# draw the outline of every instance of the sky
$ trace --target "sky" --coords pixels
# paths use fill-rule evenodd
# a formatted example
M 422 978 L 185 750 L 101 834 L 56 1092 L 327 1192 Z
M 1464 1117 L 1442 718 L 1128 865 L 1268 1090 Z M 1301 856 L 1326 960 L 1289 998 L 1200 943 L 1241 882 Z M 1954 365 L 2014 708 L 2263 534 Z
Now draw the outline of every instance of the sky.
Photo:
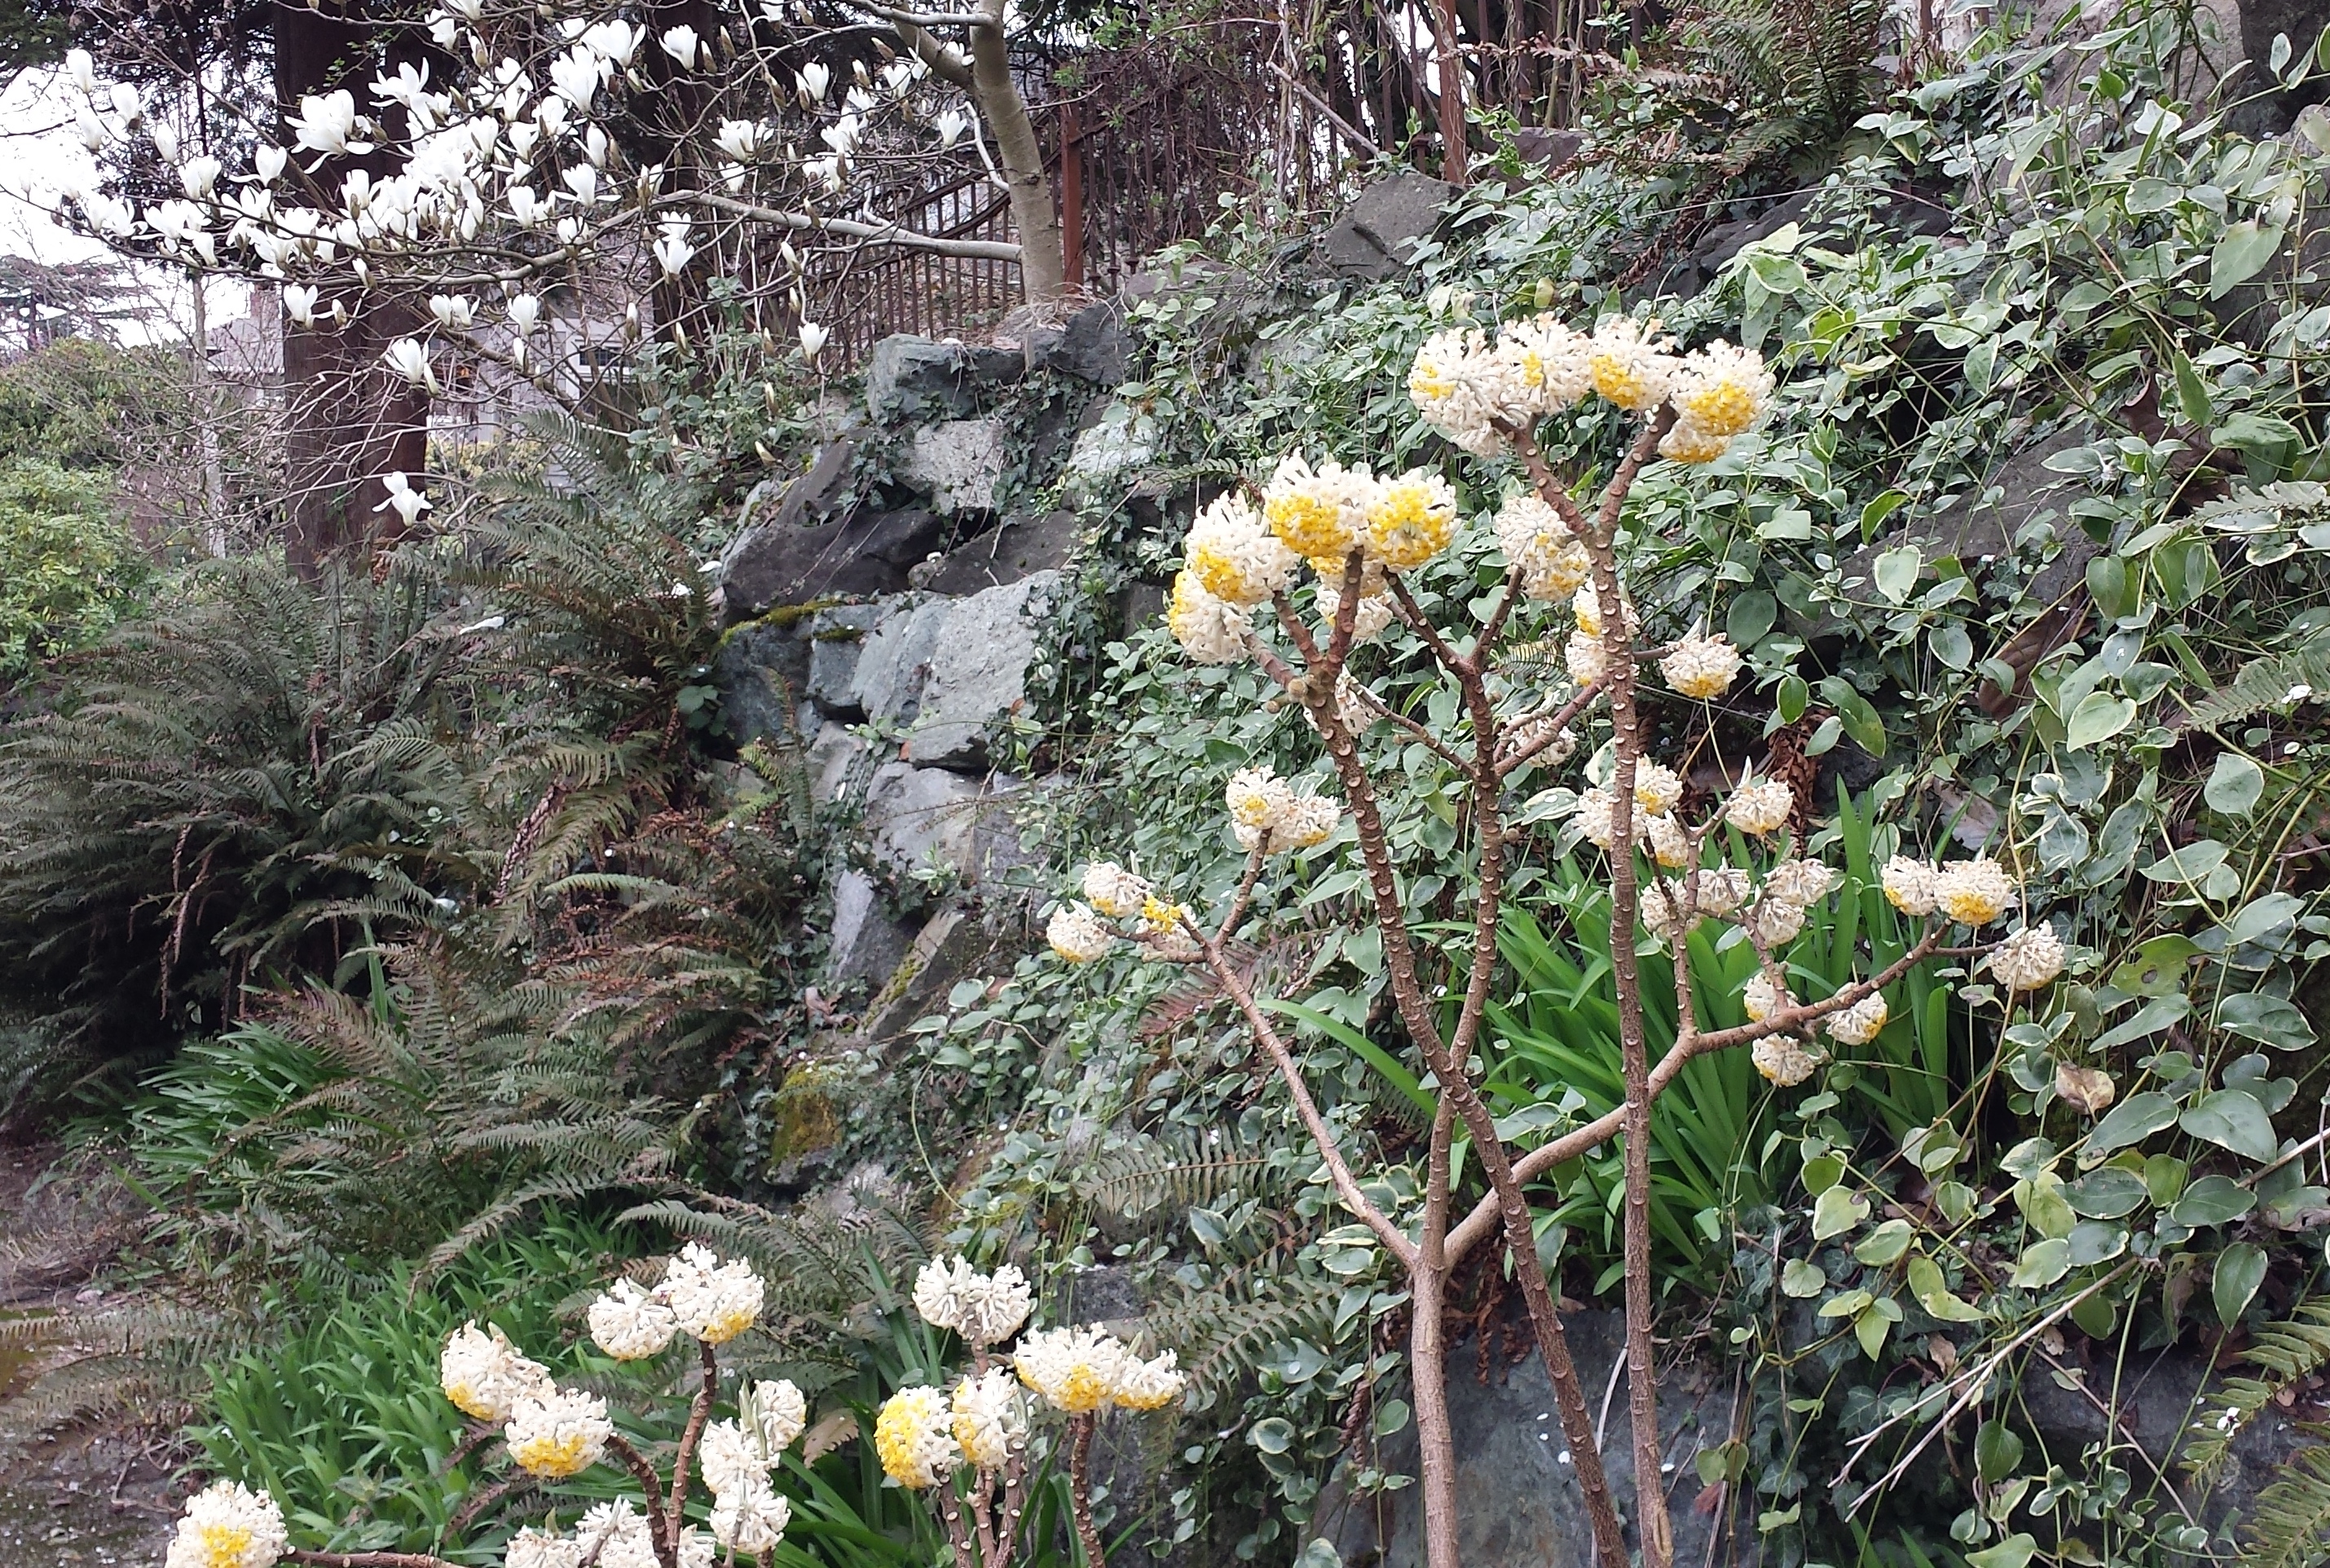
M 60 184 L 94 180 L 97 164 L 72 128 L 76 91 L 62 70 L 21 71 L 0 95 L 0 253 L 26 257 L 51 265 L 104 258 L 109 253 L 102 242 L 60 224 L 52 214 Z M 118 329 L 126 343 L 184 336 L 191 328 L 191 291 L 184 273 L 174 268 L 140 264 L 130 274 L 154 298 L 156 318 L 148 326 L 125 321 Z M 211 326 L 246 313 L 246 292 L 241 283 L 223 279 L 212 281 L 205 293 Z

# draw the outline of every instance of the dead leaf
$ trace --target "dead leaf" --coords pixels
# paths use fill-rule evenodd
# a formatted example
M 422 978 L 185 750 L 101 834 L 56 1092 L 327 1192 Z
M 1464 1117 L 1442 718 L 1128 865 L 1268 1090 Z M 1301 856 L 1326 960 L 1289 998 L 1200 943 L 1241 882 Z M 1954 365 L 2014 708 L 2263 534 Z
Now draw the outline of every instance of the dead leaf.
M 2060 1099 L 2085 1115 L 2096 1117 L 2114 1102 L 2117 1095 L 2116 1084 L 2110 1076 L 2100 1070 L 2063 1063 L 2059 1064 L 2055 1079 L 2055 1090 Z

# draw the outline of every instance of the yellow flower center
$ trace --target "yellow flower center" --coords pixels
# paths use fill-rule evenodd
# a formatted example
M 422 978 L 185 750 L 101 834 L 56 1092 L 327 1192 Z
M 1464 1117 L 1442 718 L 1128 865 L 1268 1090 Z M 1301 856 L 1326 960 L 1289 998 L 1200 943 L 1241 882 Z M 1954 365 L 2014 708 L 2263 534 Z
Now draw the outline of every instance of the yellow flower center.
M 530 1474 L 554 1478 L 567 1478 L 587 1468 L 589 1445 L 585 1435 L 579 1431 L 535 1437 L 511 1445 L 512 1460 Z
M 1726 376 L 1698 382 L 1676 400 L 1684 420 L 1712 438 L 1727 439 L 1743 432 L 1752 424 L 1758 411 L 1757 401 L 1751 390 L 1735 379 Z
M 1070 1413 L 1084 1413 L 1096 1409 L 1110 1397 L 1111 1388 L 1096 1369 L 1085 1363 L 1078 1363 L 1073 1367 L 1062 1386 L 1057 1403 L 1062 1409 Z
M 1270 498 L 1264 505 L 1264 518 L 1275 535 L 1296 553 L 1309 558 L 1323 576 L 1340 576 L 1342 560 L 1351 548 L 1352 537 L 1343 520 L 1341 505 L 1331 498 L 1298 490 Z M 1330 567 L 1318 567 L 1321 558 L 1332 562 Z
M 1454 530 L 1454 510 L 1438 502 L 1427 486 L 1416 484 L 1395 484 L 1386 486 L 1381 497 L 1369 514 L 1369 549 L 1390 569 L 1402 571 L 1424 564 L 1445 548 Z
M 253 1543 L 253 1532 L 248 1525 L 230 1521 L 215 1521 L 196 1525 L 195 1535 L 204 1554 L 203 1561 L 218 1568 L 240 1568 Z
M 478 1420 L 490 1421 L 498 1413 L 496 1408 L 473 1384 L 464 1381 L 445 1384 L 444 1391 L 450 1401 L 466 1414 Z
M 700 1337 L 706 1343 L 716 1346 L 726 1343 L 751 1327 L 758 1314 L 739 1307 L 725 1310 L 707 1323 Z
M 1253 603 L 1260 596 L 1252 592 L 1243 568 L 1236 559 L 1214 545 L 1201 544 L 1190 550 L 1186 562 L 1187 568 L 1208 590 L 1218 598 L 1235 604 Z

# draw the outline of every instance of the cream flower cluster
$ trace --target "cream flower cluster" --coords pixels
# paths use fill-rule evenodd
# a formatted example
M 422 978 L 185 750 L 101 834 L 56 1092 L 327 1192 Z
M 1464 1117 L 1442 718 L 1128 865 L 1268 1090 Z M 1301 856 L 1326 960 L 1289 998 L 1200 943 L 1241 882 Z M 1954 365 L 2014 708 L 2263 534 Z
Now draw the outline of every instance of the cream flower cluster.
M 1751 1047 L 1751 1062 L 1761 1075 L 1778 1087 L 1792 1087 L 1805 1082 L 1823 1059 L 1811 1051 L 1800 1041 L 1792 1036 L 1777 1034 L 1758 1038 Z
M 505 1568 L 659 1568 L 651 1522 L 627 1499 L 595 1504 L 585 1512 L 573 1535 L 564 1535 L 529 1527 L 519 1531 L 506 1549 Z M 681 1568 L 712 1568 L 716 1554 L 715 1541 L 701 1529 L 691 1525 L 683 1533 L 678 1560 Z
M 598 1463 L 613 1431 L 604 1400 L 579 1391 L 553 1388 L 522 1397 L 512 1409 L 503 1432 L 512 1461 L 530 1475 L 551 1479 L 566 1479 Z
M 1353 609 L 1352 644 L 1365 643 L 1388 628 L 1397 618 L 1397 607 L 1389 597 L 1379 592 L 1371 596 L 1363 593 Z M 1341 596 L 1338 580 L 1321 576 L 1315 586 L 1315 608 L 1321 622 L 1321 641 L 1331 635 L 1340 610 Z
M 1092 962 L 1105 955 L 1119 939 L 1117 933 L 1095 910 L 1082 902 L 1069 902 L 1057 907 L 1047 921 L 1047 941 L 1057 956 L 1068 962 L 1080 964 Z
M 1679 639 L 1659 661 L 1661 672 L 1669 686 L 1681 695 L 1699 700 L 1711 700 L 1727 691 L 1741 668 L 1742 659 L 1738 650 L 1721 635 L 1710 637 L 1694 635 Z
M 2011 991 L 2032 991 L 2047 986 L 2063 972 L 2067 957 L 2064 945 L 2051 925 L 2042 923 L 2018 930 L 2002 940 L 1986 958 L 1986 965 L 1994 978 Z
M 1378 484 L 1365 466 L 1347 468 L 1329 459 L 1313 468 L 1298 450 L 1282 459 L 1263 491 L 1263 516 L 1276 538 L 1311 564 L 1321 579 L 1340 582 L 1350 553 L 1364 548 L 1369 513 L 1377 499 Z M 1382 572 L 1378 564 L 1369 569 L 1372 585 L 1363 580 L 1362 594 L 1370 597 L 1382 591 Z
M 1890 1018 L 1889 1006 L 1881 992 L 1872 991 L 1870 995 L 1852 1006 L 1828 1016 L 1823 1024 L 1831 1037 L 1847 1046 L 1865 1045 L 1877 1038 Z
M 1536 494 L 1522 493 L 1508 500 L 1497 514 L 1493 527 L 1509 566 L 1519 573 L 1523 593 L 1536 600 L 1558 600 L 1577 593 L 1586 580 L 1590 563 L 1586 549 L 1557 511 Z
M 1758 778 L 1752 775 L 1743 778 L 1729 795 L 1725 807 L 1725 820 L 1743 832 L 1757 836 L 1767 836 L 1787 826 L 1795 812 L 1796 802 L 1794 791 L 1785 781 L 1770 778 Z
M 1032 1290 L 1023 1272 L 1013 1264 L 1002 1264 L 990 1274 L 975 1270 L 965 1258 L 958 1254 L 951 1261 L 933 1259 L 918 1271 L 912 1297 L 918 1314 L 933 1326 L 954 1331 L 974 1345 L 991 1346 L 1009 1339 L 1027 1322 L 1033 1306 Z
M 1239 770 L 1226 787 L 1225 800 L 1239 847 L 1251 851 L 1267 840 L 1270 853 L 1312 847 L 1331 837 L 1340 819 L 1340 806 L 1331 798 L 1299 791 L 1266 766 Z
M 1897 910 L 1912 916 L 1924 916 L 1938 912 L 1953 921 L 1976 928 L 1997 921 L 2013 905 L 2019 891 L 2015 883 L 1997 862 L 1982 855 L 1937 866 L 1897 855 L 1885 867 L 1880 878 L 1885 895 Z
M 668 1307 L 678 1328 L 707 1345 L 723 1345 L 744 1332 L 757 1320 L 764 1299 L 764 1285 L 747 1262 L 738 1258 L 724 1261 L 702 1244 L 690 1242 L 670 1261 L 655 1294 Z
M 1549 314 L 1504 326 L 1493 345 L 1480 328 L 1450 328 L 1429 336 L 1412 364 L 1408 380 L 1409 396 L 1424 418 L 1464 449 L 1482 456 L 1495 456 L 1506 450 L 1507 432 L 1532 428 L 1539 419 L 1573 406 L 1589 389 L 1591 343 Z
M 1084 1326 L 1035 1331 L 1023 1337 L 1012 1356 L 1019 1381 L 1056 1408 L 1072 1414 L 1089 1413 L 1107 1405 L 1139 1411 L 1160 1409 L 1180 1396 L 1187 1381 L 1170 1350 L 1145 1362 L 1114 1337 L 1097 1327 Z
M 1156 892 L 1152 883 L 1113 862 L 1092 862 L 1087 867 L 1081 885 L 1085 900 L 1099 914 L 1113 919 L 1131 919 L 1138 916 Z
M 740 1417 L 713 1424 L 705 1431 L 699 1453 L 700 1470 L 715 1502 L 708 1519 L 713 1538 L 722 1547 L 762 1556 L 774 1551 L 790 1522 L 790 1503 L 774 1490 L 770 1477 L 782 1453 L 806 1425 L 806 1401 L 797 1387 L 789 1381 L 763 1381 L 753 1386 L 740 1400 Z
M 1261 603 L 1290 584 L 1299 557 L 1265 526 L 1263 515 L 1240 496 L 1226 495 L 1208 504 L 1194 523 L 1185 543 L 1185 568 L 1211 596 L 1228 605 L 1246 609 Z
M 1027 1404 L 1010 1369 L 994 1365 L 982 1374 L 967 1374 L 957 1383 L 950 1402 L 950 1434 L 964 1459 L 973 1469 L 1002 1470 L 1026 1445 L 1031 1424 Z
M 1185 570 L 1176 575 L 1166 617 L 1169 630 L 1191 660 L 1204 665 L 1230 665 L 1246 658 L 1251 629 L 1250 612 L 1218 598 L 1208 591 L 1193 573 Z
M 252 1491 L 234 1480 L 217 1480 L 187 1501 L 166 1554 L 165 1568 L 272 1568 L 289 1548 L 288 1535 L 280 1509 L 266 1491 Z
M 677 1322 L 669 1307 L 658 1296 L 627 1279 L 619 1280 L 590 1305 L 586 1320 L 594 1343 L 608 1355 L 620 1361 L 639 1360 L 657 1355 L 664 1349 L 677 1331 Z
M 946 1395 L 935 1387 L 917 1386 L 899 1390 L 887 1400 L 877 1413 L 875 1436 L 876 1453 L 886 1475 L 899 1485 L 912 1490 L 923 1490 L 940 1483 L 962 1462 L 962 1454 L 952 1435 L 952 1408 Z
M 519 1400 L 548 1390 L 552 1380 L 547 1369 L 521 1355 L 496 1325 L 481 1332 L 473 1320 L 450 1335 L 440 1351 L 440 1385 L 449 1399 L 466 1414 L 486 1422 L 504 1422 Z
M 1689 464 L 1710 462 L 1723 454 L 1733 439 L 1755 427 L 1769 411 L 1776 385 L 1775 379 L 1757 354 L 1719 340 L 1684 358 L 1672 373 L 1668 394 L 1677 420 L 1660 443 L 1660 453 L 1670 459 Z

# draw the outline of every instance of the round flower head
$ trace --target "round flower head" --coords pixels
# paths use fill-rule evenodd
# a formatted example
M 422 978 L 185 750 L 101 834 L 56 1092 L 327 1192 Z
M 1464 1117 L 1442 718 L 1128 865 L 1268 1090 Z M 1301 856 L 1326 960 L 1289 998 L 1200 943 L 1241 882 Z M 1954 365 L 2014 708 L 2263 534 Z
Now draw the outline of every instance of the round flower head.
M 1308 560 L 1326 576 L 1337 576 L 1350 553 L 1363 544 L 1366 512 L 1373 501 L 1376 481 L 1365 467 L 1347 468 L 1329 459 L 1313 469 L 1299 452 L 1283 458 L 1264 489 L 1263 516 L 1274 535 L 1295 553 Z
M 1519 572 L 1524 594 L 1539 600 L 1558 600 L 1575 593 L 1586 578 L 1589 563 L 1586 551 L 1554 508 L 1535 494 L 1520 494 L 1506 502 L 1497 515 L 1494 525 L 1499 543 L 1510 566 Z
M 2045 987 L 2061 974 L 2066 965 L 2065 948 L 2051 925 L 2043 923 L 2025 927 L 2009 935 L 1992 950 L 1985 961 L 1994 978 L 2011 991 L 2031 991 Z
M 1119 1372 L 1113 1399 L 1121 1408 L 1144 1412 L 1160 1409 L 1179 1398 L 1187 1384 L 1187 1375 L 1178 1368 L 1176 1354 L 1169 1350 L 1145 1362 L 1126 1354 Z
M 1520 427 L 1573 406 L 1590 388 L 1591 340 L 1572 329 L 1552 314 L 1542 314 L 1529 321 L 1503 327 L 1493 356 L 1504 368 L 1504 405 L 1499 411 L 1504 422 Z
M 654 1568 L 658 1562 L 651 1524 L 628 1499 L 596 1504 L 585 1512 L 575 1535 L 580 1561 L 595 1563 L 600 1568 Z M 683 1554 L 683 1568 L 687 1568 L 687 1557 Z
M 722 1263 L 711 1251 L 697 1243 L 689 1243 L 668 1265 L 658 1294 L 669 1305 L 680 1328 L 706 1344 L 723 1345 L 750 1327 L 759 1316 L 764 1296 L 764 1285 L 747 1262 L 738 1258 Z
M 519 1530 L 506 1547 L 504 1568 L 580 1568 L 583 1552 L 582 1543 L 574 1538 L 544 1532 L 530 1526 Z
M 1743 832 L 1758 836 L 1773 834 L 1787 826 L 1796 808 L 1794 791 L 1785 781 L 1772 778 L 1750 777 L 1736 787 L 1726 803 L 1725 820 Z
M 1397 608 L 1389 597 L 1379 595 L 1360 597 L 1353 609 L 1352 644 L 1356 645 L 1369 640 L 1390 626 L 1397 618 Z M 1331 581 L 1322 578 L 1317 582 L 1315 606 L 1321 623 L 1321 642 L 1331 636 L 1340 609 L 1341 596 L 1339 589 Z
M 1643 831 L 1654 858 L 1661 866 L 1670 869 L 1680 869 L 1691 864 L 1692 849 L 1688 835 L 1670 814 L 1646 814 L 1643 819 Z
M 1660 660 L 1660 669 L 1669 686 L 1683 696 L 1707 701 L 1722 694 L 1735 680 L 1743 661 L 1738 652 L 1725 638 L 1691 636 L 1681 639 Z
M 724 1497 L 766 1478 L 767 1467 L 758 1448 L 757 1438 L 735 1420 L 725 1420 L 707 1426 L 703 1432 L 698 1451 L 698 1464 L 706 1487 L 716 1497 Z
M 1581 834 L 1586 840 L 1605 850 L 1612 849 L 1615 841 L 1615 810 L 1616 797 L 1615 790 L 1606 786 L 1593 786 L 1580 792 L 1575 819 Z
M 1167 614 L 1168 629 L 1192 660 L 1204 665 L 1227 665 L 1241 662 L 1246 656 L 1250 622 L 1246 612 L 1210 593 L 1194 573 L 1185 569 L 1176 574 Z
M 519 1398 L 548 1388 L 551 1380 L 546 1369 L 519 1354 L 497 1326 L 481 1332 L 473 1321 L 450 1336 L 440 1354 L 440 1384 L 448 1398 L 467 1414 L 482 1422 L 497 1422 L 505 1420 Z
M 1745 870 L 1729 866 L 1700 869 L 1695 885 L 1699 912 L 1719 919 L 1728 917 L 1744 906 L 1753 891 L 1752 880 Z
M 1075 1327 L 1037 1331 L 1023 1337 L 1012 1355 L 1019 1381 L 1056 1408 L 1072 1414 L 1088 1412 L 1111 1401 L 1120 1381 L 1126 1354 L 1120 1341 L 1094 1327 Z
M 1663 883 L 1654 881 L 1642 888 L 1640 894 L 1641 919 L 1645 927 L 1661 938 L 1672 940 L 1686 934 L 1699 923 L 1699 916 L 1687 912 L 1688 904 L 1681 890 Z
M 1209 593 L 1227 604 L 1243 607 L 1259 604 L 1290 583 L 1298 557 L 1264 527 L 1261 515 L 1240 496 L 1225 494 L 1208 505 L 1191 527 L 1185 544 L 1185 567 Z
M 952 1413 L 947 1397 L 936 1388 L 919 1386 L 899 1390 L 881 1408 L 877 1415 L 875 1438 L 876 1452 L 886 1474 L 902 1487 L 919 1491 L 936 1485 L 958 1467 L 962 1457 L 951 1433 Z
M 1154 890 L 1152 884 L 1113 862 L 1094 862 L 1087 866 L 1083 881 L 1084 898 L 1101 914 L 1113 919 L 1129 919 L 1137 915 Z
M 1333 835 L 1340 820 L 1340 806 L 1331 798 L 1311 794 L 1294 794 L 1283 812 L 1274 843 L 1283 842 L 1287 849 L 1308 849 L 1324 842 Z
M 761 1475 L 747 1485 L 716 1497 L 708 1519 L 712 1539 L 723 1548 L 764 1558 L 778 1547 L 790 1523 L 791 1511 L 788 1500 L 774 1491 L 765 1475 Z
M 1793 1087 L 1804 1082 L 1819 1065 L 1820 1059 L 1807 1051 L 1801 1043 L 1790 1036 L 1776 1034 L 1757 1039 L 1751 1047 L 1751 1062 L 1762 1076 L 1778 1087 Z
M 1504 401 L 1502 383 L 1511 372 L 1496 360 L 1479 328 L 1449 328 L 1430 335 L 1419 350 L 1410 370 L 1407 383 L 1410 398 L 1425 419 L 1466 449 L 1485 457 L 1502 450 L 1503 439 L 1492 422 Z
M 1949 864 L 1939 870 L 1935 885 L 1936 905 L 1953 921 L 1977 928 L 1998 920 L 2013 902 L 2015 885 L 1997 863 L 1984 856 Z
M 1634 412 L 1647 412 L 1665 401 L 1679 363 L 1669 351 L 1672 340 L 1658 337 L 1655 321 L 1646 327 L 1627 316 L 1613 316 L 1597 325 L 1587 356 L 1587 368 L 1593 389 L 1606 400 Z
M 1935 868 L 1928 863 L 1897 855 L 1890 859 L 1880 874 L 1883 894 L 1897 911 L 1914 917 L 1930 914 L 1937 906 L 1938 877 Z
M 1564 663 L 1568 675 L 1581 686 L 1596 685 L 1604 679 L 1607 672 L 1607 656 L 1603 644 L 1597 636 L 1581 629 L 1571 633 L 1564 647 Z
M 1596 590 L 1591 582 L 1585 582 L 1577 588 L 1572 597 L 1572 608 L 1577 630 L 1597 638 L 1603 637 L 1605 627 Z
M 1390 571 L 1404 571 L 1422 566 L 1445 549 L 1454 536 L 1457 525 L 1455 497 L 1446 482 L 1436 475 L 1419 468 L 1382 483 L 1367 514 L 1367 550 Z
M 660 1353 L 672 1338 L 678 1326 L 668 1307 L 630 1280 L 619 1280 L 590 1305 L 587 1322 L 592 1339 L 603 1352 L 620 1361 L 639 1360 Z
M 1751 429 L 1767 411 L 1776 387 L 1775 378 L 1757 353 L 1719 340 L 1684 358 L 1674 375 L 1670 395 L 1680 421 L 1712 438 L 1730 439 Z
M 1806 920 L 1806 908 L 1803 905 L 1767 896 L 1756 902 L 1746 923 L 1756 938 L 1767 947 L 1776 947 L 1794 940 L 1802 930 Z
M 1144 904 L 1141 920 L 1151 932 L 1158 936 L 1170 936 L 1179 932 L 1185 921 L 1194 919 L 1194 912 L 1186 904 L 1152 896 Z
M 1761 1022 L 1773 1014 L 1793 1005 L 1787 992 L 1765 971 L 1759 970 L 1745 983 L 1742 992 L 1742 1004 L 1748 1016 L 1753 1021 Z
M 975 1469 L 996 1470 L 1003 1469 L 1027 1440 L 1030 1425 L 1026 1403 L 1009 1369 L 997 1365 L 980 1375 L 966 1375 L 955 1385 L 951 1403 L 951 1433 L 965 1461 Z
M 1817 861 L 1798 858 L 1781 862 L 1771 868 L 1765 875 L 1763 886 L 1766 900 L 1807 908 L 1832 892 L 1842 879 L 1832 868 Z
M 1069 902 L 1056 909 L 1047 924 L 1047 939 L 1054 952 L 1070 963 L 1088 963 L 1103 956 L 1118 939 L 1116 934 L 1088 905 Z
M 512 1411 L 505 1428 L 505 1440 L 513 1462 L 528 1474 L 550 1479 L 570 1478 L 598 1462 L 613 1431 L 602 1399 L 577 1391 L 552 1389 L 521 1399 Z
M 1232 775 L 1225 789 L 1225 802 L 1234 827 L 1259 831 L 1273 827 L 1290 791 L 1272 769 L 1265 766 L 1239 770 Z
M 1534 751 L 1531 760 L 1550 766 L 1558 766 L 1575 754 L 1577 743 L 1574 732 L 1557 723 L 1558 714 L 1542 713 L 1516 722 L 1506 731 L 1506 746 L 1509 758 Z
M 265 1491 L 251 1491 L 237 1482 L 222 1478 L 188 1499 L 166 1556 L 166 1568 L 272 1568 L 288 1549 L 288 1533 L 279 1507 Z
M 1723 456 L 1729 449 L 1732 438 L 1711 434 L 1685 420 L 1672 426 L 1660 439 L 1657 449 L 1660 456 L 1679 463 L 1696 466 L 1710 463 Z
M 1671 812 L 1679 802 L 1682 793 L 1682 781 L 1673 769 L 1654 760 L 1643 759 L 1636 763 L 1633 789 L 1634 799 L 1643 812 L 1654 816 Z
M 759 1450 L 771 1465 L 800 1435 L 807 1426 L 807 1404 L 801 1390 L 790 1380 L 761 1380 L 753 1384 L 741 1400 L 741 1420 L 746 1432 L 754 1438 Z
M 1032 1293 L 1024 1273 L 1013 1264 L 1001 1265 L 990 1275 L 975 1270 L 964 1257 L 958 1255 L 950 1262 L 933 1259 L 918 1272 L 913 1298 L 919 1314 L 934 1326 L 954 1330 L 975 1344 L 996 1345 L 1007 1339 L 1025 1323 L 1032 1308 Z
M 1833 1039 L 1847 1046 L 1862 1046 L 1873 1041 L 1883 1028 L 1890 1015 L 1888 1006 L 1881 992 L 1872 992 L 1859 1002 L 1828 1017 L 1825 1021 L 1826 1030 Z

